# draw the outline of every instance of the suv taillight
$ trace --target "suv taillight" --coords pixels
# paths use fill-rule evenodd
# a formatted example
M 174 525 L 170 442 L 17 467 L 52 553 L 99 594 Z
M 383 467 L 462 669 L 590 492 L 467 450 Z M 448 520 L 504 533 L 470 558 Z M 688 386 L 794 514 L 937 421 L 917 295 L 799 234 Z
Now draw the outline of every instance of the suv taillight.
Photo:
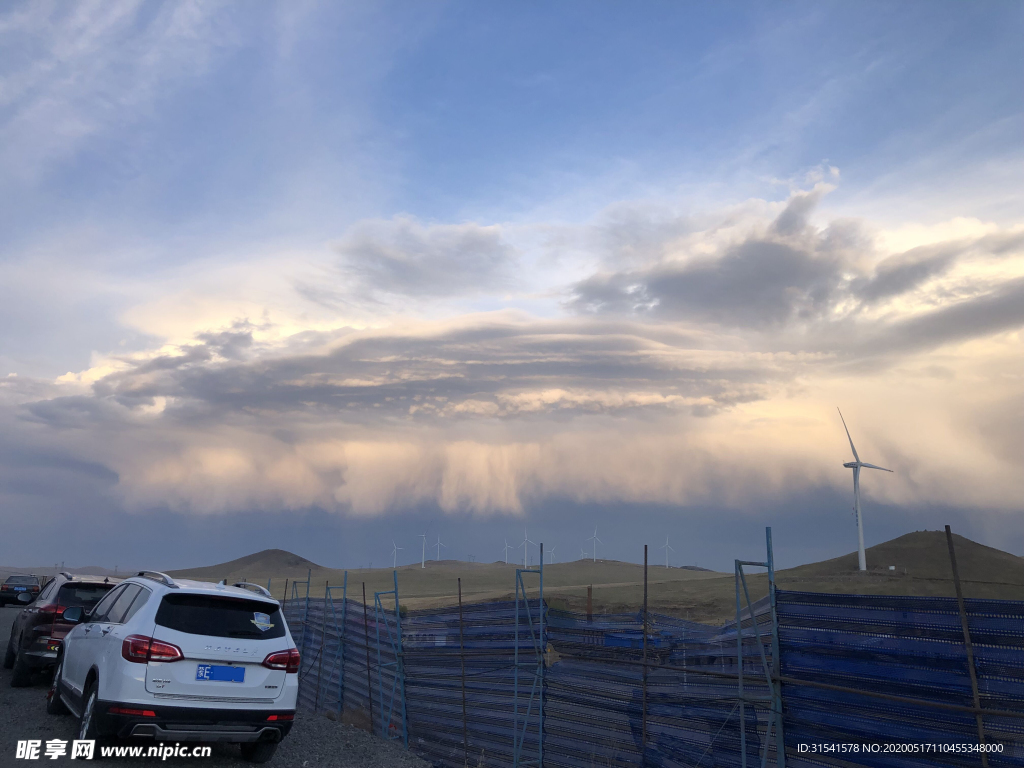
M 300 655 L 297 649 L 293 648 L 288 650 L 271 653 L 263 660 L 263 666 L 271 669 L 284 670 L 288 673 L 298 673 L 300 665 Z
M 181 649 L 174 645 L 153 639 L 154 638 L 138 635 L 129 635 L 122 643 L 122 657 L 129 662 L 144 663 L 150 661 L 171 662 L 184 659 Z
M 59 606 L 55 604 L 48 604 L 39 608 L 39 613 L 46 614 L 56 614 L 56 618 L 61 618 L 65 609 L 68 606 Z

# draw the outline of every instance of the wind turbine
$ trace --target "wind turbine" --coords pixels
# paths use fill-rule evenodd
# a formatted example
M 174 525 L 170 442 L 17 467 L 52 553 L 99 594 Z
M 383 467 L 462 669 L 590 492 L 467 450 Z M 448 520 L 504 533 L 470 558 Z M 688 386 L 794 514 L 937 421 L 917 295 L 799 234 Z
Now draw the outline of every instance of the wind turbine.
M 426 537 L 425 533 L 421 535 L 422 541 L 421 564 L 421 568 L 425 568 L 425 555 Z
M 397 551 L 404 549 L 398 547 L 393 539 L 393 553 L 392 551 L 393 559 L 393 568 L 397 568 Z
M 596 562 L 596 549 L 597 543 L 601 543 L 603 546 L 603 542 L 598 538 L 597 533 L 597 529 L 595 526 L 595 530 L 593 536 L 585 540 L 588 541 L 593 541 L 593 562 L 597 563 Z
M 672 551 L 674 552 L 674 548 L 671 547 L 669 543 L 669 537 L 667 534 L 665 544 L 661 548 L 665 550 L 666 562 L 664 567 L 669 568 L 669 552 Z
M 855 504 L 855 513 L 858 529 L 858 549 L 859 571 L 867 571 L 866 563 L 863 528 L 860 499 L 860 469 L 866 468 L 892 472 L 892 470 L 861 461 L 854 445 L 847 426 L 840 410 L 837 407 L 854 456 L 854 461 L 844 463 L 843 467 L 853 469 L 853 477 Z
M 527 529 L 524 526 L 524 540 L 520 546 L 524 546 L 524 568 L 528 568 L 528 545 L 532 544 L 536 545 L 536 543 L 528 539 Z
M 514 551 L 515 548 L 508 544 L 506 537 L 505 539 L 504 556 L 505 564 L 508 565 L 508 559 L 507 555 L 510 548 Z
M 587 554 L 583 548 L 581 548 L 581 555 L 580 560 L 585 560 Z
M 447 546 L 440 542 L 439 534 L 438 536 L 436 545 L 437 549 L 437 560 L 440 561 L 440 549 L 443 547 L 447 548 Z
M 549 563 L 554 563 L 554 558 L 555 546 L 552 546 L 549 551 Z

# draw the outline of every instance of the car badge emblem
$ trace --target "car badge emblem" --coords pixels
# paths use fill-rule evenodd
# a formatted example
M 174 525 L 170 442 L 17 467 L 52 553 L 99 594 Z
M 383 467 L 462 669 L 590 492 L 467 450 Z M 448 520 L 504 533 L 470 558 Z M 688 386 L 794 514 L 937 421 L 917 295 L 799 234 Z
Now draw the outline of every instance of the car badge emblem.
M 265 632 L 275 625 L 270 621 L 270 615 L 263 613 L 255 612 L 252 622 L 261 632 Z

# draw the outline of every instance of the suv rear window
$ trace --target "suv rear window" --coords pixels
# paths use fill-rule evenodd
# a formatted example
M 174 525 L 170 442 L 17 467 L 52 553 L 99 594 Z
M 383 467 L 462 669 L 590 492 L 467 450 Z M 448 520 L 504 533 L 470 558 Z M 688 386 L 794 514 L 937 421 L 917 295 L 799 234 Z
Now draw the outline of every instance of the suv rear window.
M 5 583 L 11 585 L 38 585 L 39 583 L 35 577 L 29 576 L 9 576 Z
M 63 606 L 71 606 L 92 607 L 115 585 L 111 584 L 89 584 L 72 582 L 61 585 L 57 598 L 57 604 Z
M 192 594 L 169 594 L 164 596 L 156 615 L 155 624 L 174 630 L 191 634 L 219 637 L 266 639 L 285 637 L 284 623 L 278 605 L 256 600 Z M 272 626 L 260 629 L 268 623 Z

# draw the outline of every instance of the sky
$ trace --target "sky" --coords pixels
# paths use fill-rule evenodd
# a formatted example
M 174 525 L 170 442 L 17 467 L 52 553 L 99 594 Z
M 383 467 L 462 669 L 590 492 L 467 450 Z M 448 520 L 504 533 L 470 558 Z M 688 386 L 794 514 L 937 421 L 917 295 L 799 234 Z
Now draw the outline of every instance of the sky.
M 857 545 L 845 421 L 863 459 L 895 470 L 863 476 L 865 535 L 869 546 L 910 531 L 942 528 L 1024 555 L 1024 195 L 1024 6 L 1014 3 L 394 3 L 42 2 L 7 2 L 0 11 L 0 538 L 0 563 L 185 568 L 279 546 L 336 568 L 420 558 L 424 533 L 445 557 L 494 561 L 527 536 L 562 560 L 580 557 L 596 527 L 599 556 L 637 561 L 669 540 L 671 562 L 724 569 L 763 552 L 764 528 L 771 525 L 780 567 L 848 553 Z

